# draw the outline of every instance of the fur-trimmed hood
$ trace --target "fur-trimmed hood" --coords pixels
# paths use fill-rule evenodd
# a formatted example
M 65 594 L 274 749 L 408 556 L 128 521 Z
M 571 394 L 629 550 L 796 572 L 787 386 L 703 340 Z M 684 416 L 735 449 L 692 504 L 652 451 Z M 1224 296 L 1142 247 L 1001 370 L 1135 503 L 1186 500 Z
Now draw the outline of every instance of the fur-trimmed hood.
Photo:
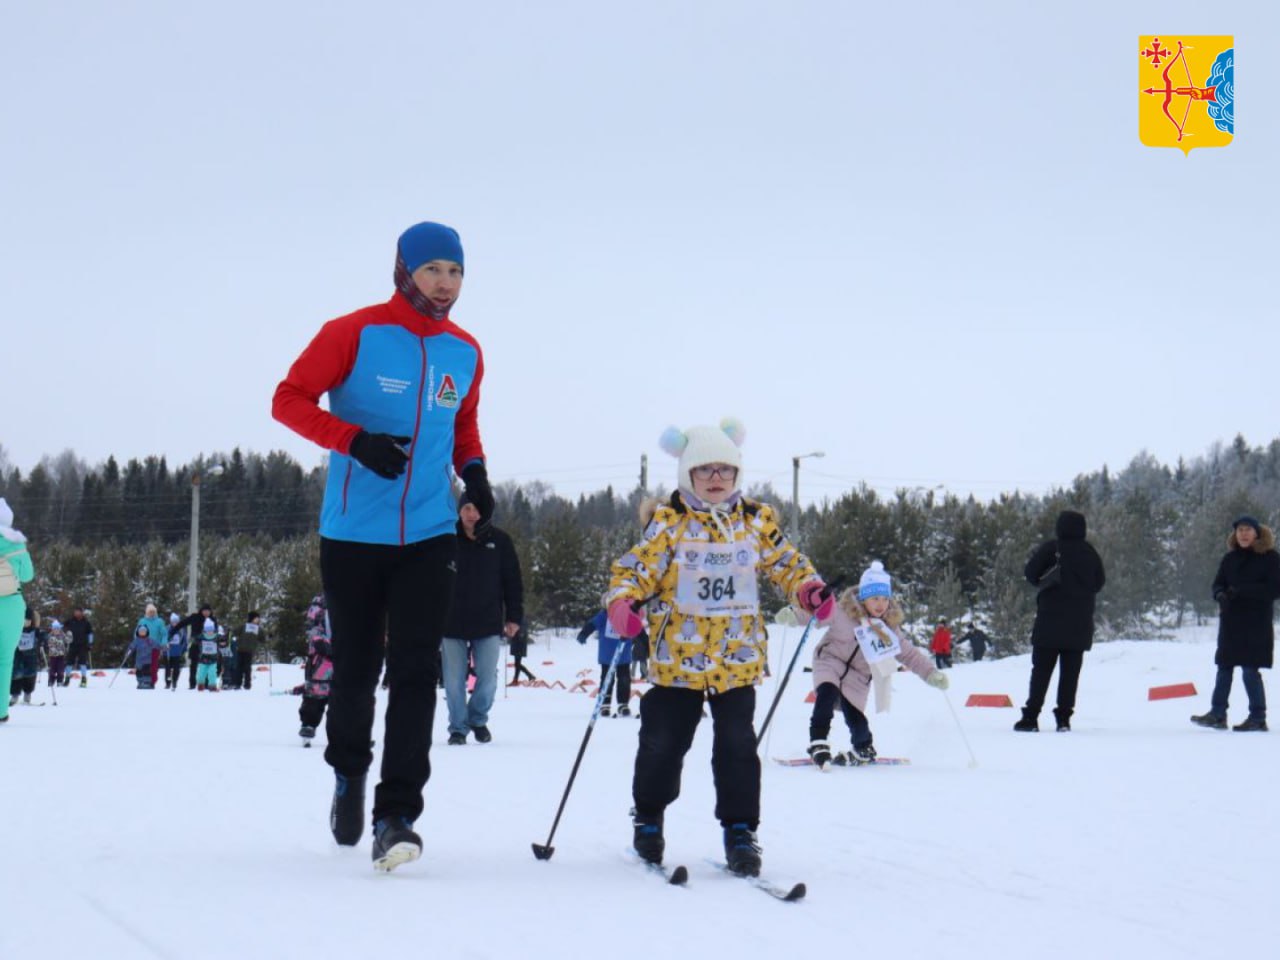
M 872 619 L 870 615 L 857 597 L 858 589 L 855 585 L 844 590 L 839 596 L 839 604 L 843 611 L 854 621 Z M 890 598 L 890 604 L 883 619 L 888 626 L 895 630 L 900 626 L 904 619 L 904 614 L 896 598 Z
M 1276 540 L 1274 532 L 1269 526 L 1261 525 L 1258 537 L 1254 541 L 1250 548 L 1254 553 L 1263 554 L 1276 548 Z M 1242 549 L 1237 541 L 1235 529 L 1227 537 L 1227 550 L 1233 550 Z

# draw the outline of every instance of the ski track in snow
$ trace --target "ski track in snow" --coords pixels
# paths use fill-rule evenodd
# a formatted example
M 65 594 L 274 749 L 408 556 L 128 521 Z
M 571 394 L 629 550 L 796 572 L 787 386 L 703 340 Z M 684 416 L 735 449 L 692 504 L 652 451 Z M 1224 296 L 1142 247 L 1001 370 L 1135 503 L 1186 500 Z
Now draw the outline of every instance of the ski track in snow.
M 778 710 L 764 758 L 762 841 L 767 879 L 809 887 L 801 904 L 775 904 L 705 862 L 722 856 L 709 767 L 710 722 L 703 723 L 685 765 L 682 795 L 667 813 L 667 861 L 689 867 L 688 889 L 670 888 L 620 860 L 617 850 L 629 842 L 630 777 L 638 724 L 635 719 L 600 718 L 546 863 L 534 860 L 529 844 L 545 840 L 591 710 L 592 698 L 559 690 L 501 689 L 491 717 L 492 744 L 446 747 L 443 696 L 437 710 L 420 860 L 384 877 L 371 869 L 368 832 L 355 850 L 334 846 L 326 822 L 333 777 L 323 760 L 323 728 L 312 751 L 298 747 L 297 697 L 269 697 L 267 673 L 257 673 L 253 692 L 136 691 L 128 675 L 58 690 L 59 707 L 15 708 L 0 737 L 5 776 L 0 812 L 8 829 L 0 885 L 0 957 L 325 958 L 410 950 L 450 958 L 562 957 L 566 955 L 705 957 L 729 950 L 743 958 L 870 950 L 964 958 L 1000 956 L 1202 958 L 1268 951 L 1263 898 L 1274 888 L 1280 843 L 1270 817 L 1280 784 L 1280 741 L 1273 735 L 1200 730 L 1187 717 L 1206 708 L 1213 677 L 1213 627 L 1185 629 L 1175 641 L 1101 643 L 1086 657 L 1073 733 L 1056 735 L 1047 709 L 1038 735 L 1011 732 L 1017 710 L 961 707 L 970 692 L 1025 695 L 1029 657 L 956 665 L 950 694 L 980 764 L 974 769 L 942 696 L 907 673 L 897 675 L 892 713 L 870 715 L 880 753 L 911 757 L 911 766 L 821 772 L 767 763 L 768 756 L 801 756 L 807 741 L 809 674 L 795 673 Z M 550 631 L 539 635 L 528 662 L 540 678 L 572 684 L 594 661 L 594 648 Z M 1148 686 L 1196 682 L 1197 698 L 1147 702 Z M 771 655 L 776 673 L 786 663 L 800 630 L 776 628 Z M 277 690 L 299 682 L 299 668 L 275 666 L 271 681 Z M 775 690 L 772 679 L 760 691 L 756 718 L 761 720 Z M 1237 676 L 1231 720 L 1244 717 L 1244 695 Z M 832 741 L 847 746 L 847 733 L 837 716 Z

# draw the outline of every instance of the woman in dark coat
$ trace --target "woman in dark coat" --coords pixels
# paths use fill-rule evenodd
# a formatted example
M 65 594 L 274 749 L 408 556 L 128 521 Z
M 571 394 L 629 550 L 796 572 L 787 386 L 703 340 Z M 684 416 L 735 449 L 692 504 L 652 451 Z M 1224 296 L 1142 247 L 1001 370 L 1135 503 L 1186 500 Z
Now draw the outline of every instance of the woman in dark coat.
M 1038 588 L 1037 609 L 1032 632 L 1032 668 L 1028 700 L 1014 729 L 1025 732 L 1038 732 L 1038 719 L 1055 666 L 1060 666 L 1055 714 L 1058 732 L 1069 731 L 1084 652 L 1091 649 L 1094 629 L 1095 596 L 1105 585 L 1105 571 L 1099 555 L 1086 540 L 1086 518 L 1077 511 L 1063 511 L 1056 519 L 1056 537 L 1040 545 L 1029 558 L 1024 571 L 1027 580 Z
M 509 652 L 514 661 L 514 668 L 513 679 L 508 686 L 518 686 L 520 682 L 520 676 L 523 671 L 530 682 L 537 679 L 522 662 L 528 655 L 528 634 L 522 625 L 515 634 L 509 640 Z
M 1267 731 L 1265 693 L 1259 670 L 1273 666 L 1274 633 L 1273 624 L 1274 602 L 1280 595 L 1280 554 L 1276 552 L 1274 532 L 1249 515 L 1236 520 L 1228 540 L 1228 551 L 1220 563 L 1213 585 L 1213 596 L 1221 608 L 1215 660 L 1218 670 L 1209 713 L 1190 718 L 1197 724 L 1218 729 L 1226 729 L 1228 702 L 1235 667 L 1240 667 L 1249 705 L 1248 719 L 1232 728 L 1237 731 Z

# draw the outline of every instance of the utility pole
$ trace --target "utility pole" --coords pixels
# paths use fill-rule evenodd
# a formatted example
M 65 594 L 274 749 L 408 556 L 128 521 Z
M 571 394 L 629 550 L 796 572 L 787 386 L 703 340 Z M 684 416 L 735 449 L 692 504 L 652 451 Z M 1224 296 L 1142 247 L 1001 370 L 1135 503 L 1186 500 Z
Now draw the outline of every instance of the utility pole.
M 193 613 L 199 609 L 197 596 L 198 586 L 199 526 L 200 496 L 202 474 L 197 470 L 192 476 L 192 501 L 190 535 L 190 550 L 188 576 L 188 613 Z M 207 474 L 215 477 L 224 471 L 224 467 L 220 463 L 208 469 Z
M 647 454 L 642 454 L 640 461 L 640 479 L 639 477 L 640 488 L 643 493 L 647 493 L 648 489 L 648 461 Z
M 793 487 L 791 529 L 792 542 L 798 544 L 800 528 L 799 517 L 799 472 L 801 459 L 813 457 L 820 458 L 826 455 L 821 451 L 815 451 L 792 457 L 793 467 Z

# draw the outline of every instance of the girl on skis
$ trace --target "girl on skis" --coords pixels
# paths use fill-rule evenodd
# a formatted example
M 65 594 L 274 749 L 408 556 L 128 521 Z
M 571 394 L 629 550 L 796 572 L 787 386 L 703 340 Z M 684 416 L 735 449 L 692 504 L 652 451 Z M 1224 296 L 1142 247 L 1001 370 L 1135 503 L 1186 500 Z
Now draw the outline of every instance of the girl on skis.
M 39 658 L 45 647 L 45 632 L 40 627 L 40 618 L 38 613 L 27 607 L 23 627 L 15 653 L 9 703 L 11 707 L 21 701 L 24 705 L 31 705 L 39 667 Z
M 654 512 L 641 541 L 612 565 L 610 588 L 605 597 L 609 621 L 621 638 L 634 638 L 646 624 L 637 607 L 648 602 L 651 689 L 640 699 L 641 726 L 633 780 L 633 845 L 642 860 L 660 864 L 664 853 L 663 820 L 665 808 L 678 796 L 683 760 L 707 703 L 713 719 L 712 767 L 727 866 L 733 873 L 755 876 L 761 869 L 761 850 L 756 836 L 760 815 L 760 766 L 753 723 L 756 693 L 767 654 L 761 637 L 758 577 L 762 573 L 793 603 L 811 613 L 831 603 L 810 561 L 786 540 L 772 509 L 741 494 L 741 423 L 727 418 L 717 427 L 669 428 L 660 439 L 663 450 L 679 458 L 676 492 Z
M 892 593 L 891 577 L 876 560 L 863 573 L 857 587 L 844 590 L 828 616 L 818 620 L 830 627 L 815 649 L 813 665 L 815 700 L 810 722 L 809 756 L 820 770 L 827 771 L 832 763 L 856 765 L 875 762 L 876 752 L 865 711 L 871 687 L 875 687 L 877 712 L 889 710 L 892 678 L 901 664 L 934 687 L 943 691 L 949 686 L 946 674 L 932 664 L 929 657 L 898 632 L 904 616 Z M 839 704 L 852 738 L 852 752 L 834 756 L 828 739 L 835 706 Z

